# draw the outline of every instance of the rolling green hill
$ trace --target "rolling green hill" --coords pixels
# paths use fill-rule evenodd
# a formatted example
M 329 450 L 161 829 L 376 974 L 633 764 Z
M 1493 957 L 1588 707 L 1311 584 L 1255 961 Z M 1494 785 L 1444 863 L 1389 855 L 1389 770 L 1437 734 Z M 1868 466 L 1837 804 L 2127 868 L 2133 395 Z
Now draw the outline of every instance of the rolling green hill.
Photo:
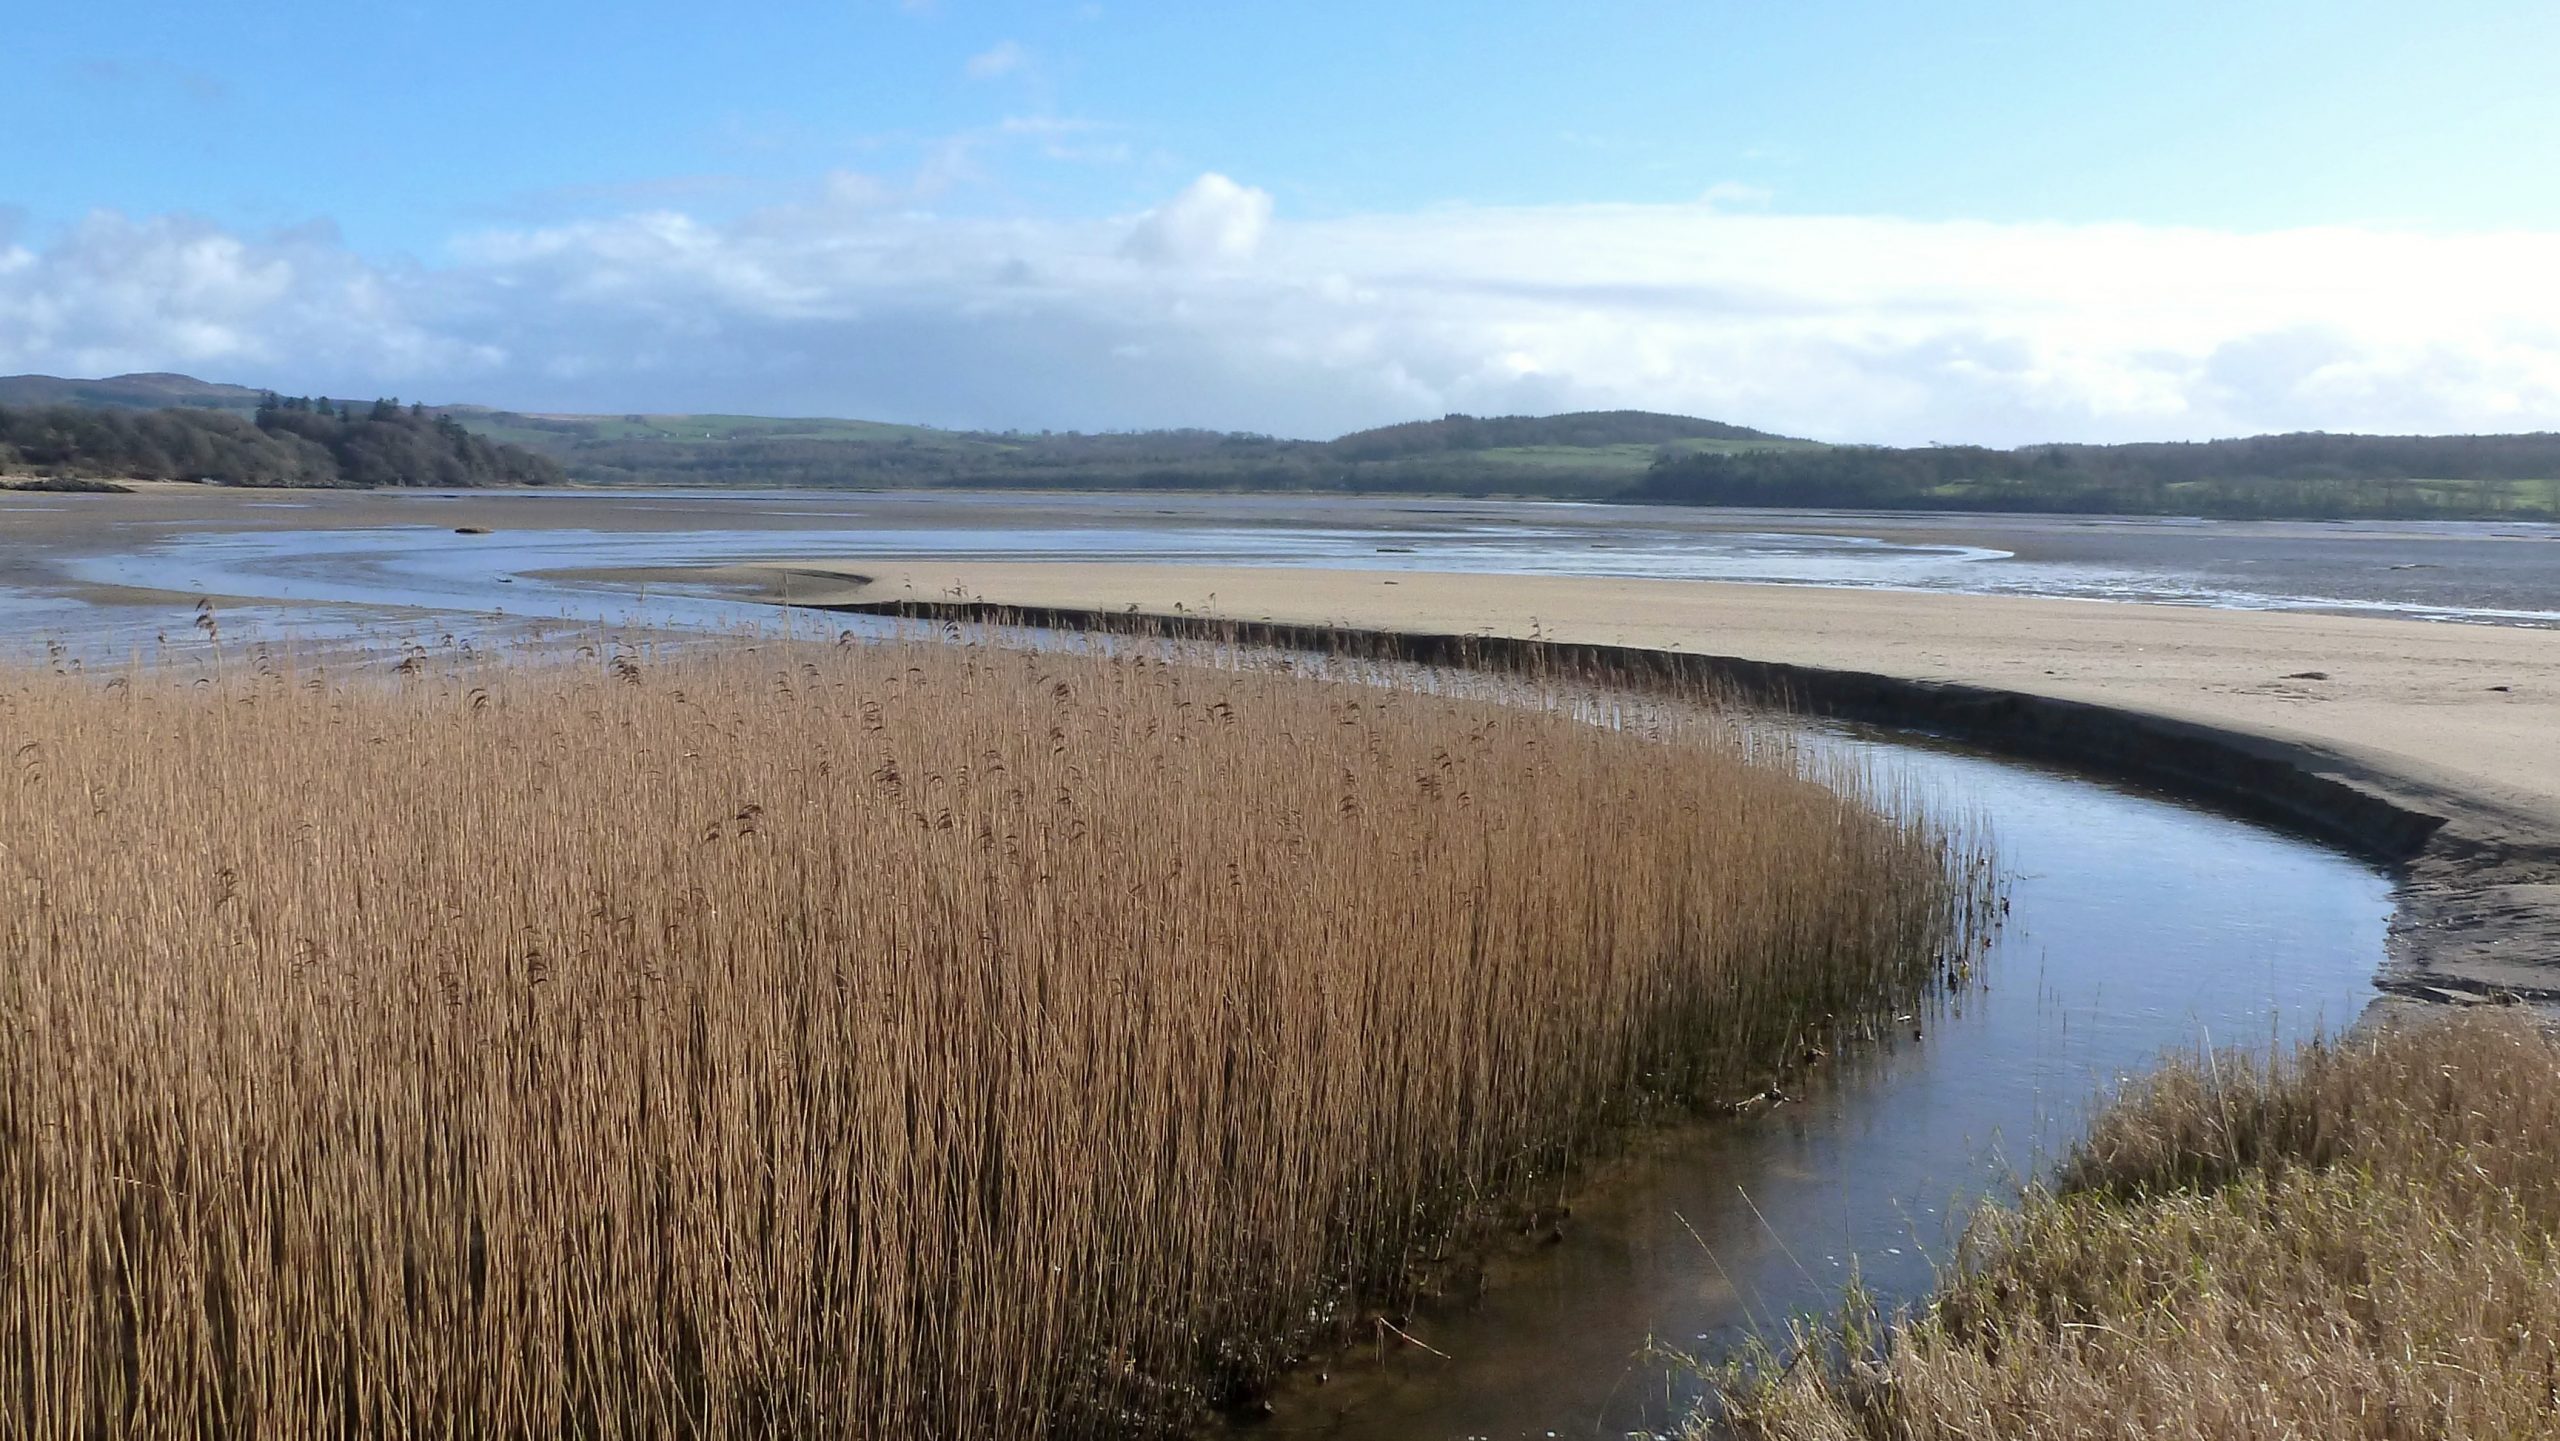
M 0 376 L 0 407 L 80 406 L 96 408 L 151 410 L 176 407 L 255 412 L 263 393 L 252 388 L 209 382 L 173 373 L 136 373 L 100 379 L 70 379 L 41 375 Z
M 1966 446 L 1911 448 L 1851 446 L 1658 457 L 1628 499 L 1690 505 L 2203 516 L 2240 519 L 2313 518 L 2560 520 L 2560 433 L 2446 436 L 2339 435 L 2313 432 L 2196 442 L 2029 446 L 2008 451 Z
M 1604 498 L 1632 488 L 1665 454 L 1810 445 L 1715 421 L 1635 411 L 1483 418 L 1455 415 L 1317 442 L 1201 430 L 1090 433 L 968 432 L 853 420 L 701 414 L 560 415 L 450 406 L 449 412 L 475 432 L 553 456 L 578 482 L 603 484 L 933 486 L 983 488 L 1147 488 L 1499 494 Z
M 1643 411 L 1571 412 L 1548 417 L 1448 415 L 1439 420 L 1410 422 L 1351 433 L 1328 443 L 1330 452 L 1347 460 L 1371 460 L 1459 452 L 1562 451 L 1631 448 L 1647 451 L 1665 445 L 1699 442 L 1759 444 L 1784 441 L 1783 437 L 1721 422 Z

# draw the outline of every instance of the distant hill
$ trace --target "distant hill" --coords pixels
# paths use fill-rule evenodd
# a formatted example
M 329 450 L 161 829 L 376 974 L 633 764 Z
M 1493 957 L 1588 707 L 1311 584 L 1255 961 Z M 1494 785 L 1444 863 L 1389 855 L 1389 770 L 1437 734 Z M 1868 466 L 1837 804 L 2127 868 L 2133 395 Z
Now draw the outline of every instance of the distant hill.
M 2286 518 L 2560 520 L 2560 433 L 2471 436 L 2395 436 L 2298 433 L 2188 443 L 2056 444 L 2002 450 L 1965 446 L 1910 448 L 1852 446 L 1742 453 L 1662 454 L 1627 499 L 1697 505 Z
M 40 375 L 0 376 L 0 406 L 27 407 L 67 405 L 141 410 L 186 407 L 252 412 L 258 407 L 262 392 L 247 387 L 209 382 L 174 373 L 136 373 L 100 379 L 69 379 Z
M 1633 410 L 1485 417 L 1454 414 L 1311 441 L 1195 429 L 1092 433 L 960 431 L 865 420 L 700 413 L 557 414 L 452 405 L 408 410 L 499 449 L 455 460 L 466 474 L 552 476 L 594 485 L 1020 488 L 1509 495 L 1701 505 L 2254 516 L 2560 519 L 2560 434 L 2431 437 L 2303 434 L 2183 444 L 1893 447 L 1823 445 L 1711 419 Z M 34 375 L 0 378 L 0 407 L 234 412 L 244 425 L 163 432 L 131 474 L 183 473 L 219 453 L 227 466 L 313 483 L 379 478 L 386 463 L 358 452 L 332 466 L 258 447 L 251 427 L 262 391 L 157 372 L 86 381 Z M 305 425 L 268 416 L 269 432 Z
M 1501 494 L 1600 498 L 1636 485 L 1661 453 L 1810 445 L 1722 422 L 1634 411 L 1484 418 L 1456 415 L 1319 442 L 1193 429 L 1128 432 L 971 432 L 853 420 L 702 414 L 565 415 L 520 413 L 459 406 L 448 410 L 474 431 L 555 456 L 577 481 L 599 484 L 922 486 L 985 488 L 1151 489 Z
M 1485 417 L 1451 414 L 1438 420 L 1409 422 L 1351 433 L 1328 443 L 1331 452 L 1346 459 L 1371 460 L 1426 454 L 1520 448 L 1611 448 L 1630 445 L 1657 447 L 1686 441 L 1783 442 L 1785 437 L 1722 422 L 1654 412 L 1625 410 L 1569 413 L 1543 417 L 1517 416 Z

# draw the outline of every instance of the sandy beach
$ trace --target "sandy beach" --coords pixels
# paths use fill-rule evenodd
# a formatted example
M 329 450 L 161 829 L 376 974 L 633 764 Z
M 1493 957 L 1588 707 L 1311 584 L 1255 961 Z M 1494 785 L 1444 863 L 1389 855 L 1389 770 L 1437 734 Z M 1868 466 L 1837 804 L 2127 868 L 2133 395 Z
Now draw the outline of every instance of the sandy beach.
M 2560 949 L 2560 632 L 2491 626 L 2098 602 L 1642 580 L 1148 565 L 817 560 L 724 568 L 714 576 L 807 606 L 953 602 L 1252 621 L 1408 634 L 1478 634 L 1733 657 L 1920 681 L 1960 683 L 2168 718 L 2271 746 L 2293 764 L 2446 821 L 2442 841 L 2411 866 L 2413 925 L 2435 929 L 2409 949 L 2426 972 L 2480 986 L 2551 990 Z

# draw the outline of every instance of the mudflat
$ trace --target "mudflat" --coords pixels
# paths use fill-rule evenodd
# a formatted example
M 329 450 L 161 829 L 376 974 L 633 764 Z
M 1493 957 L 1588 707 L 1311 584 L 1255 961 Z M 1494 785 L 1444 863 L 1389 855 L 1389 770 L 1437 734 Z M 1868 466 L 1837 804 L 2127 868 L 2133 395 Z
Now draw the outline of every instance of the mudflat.
M 2560 955 L 2560 631 L 2293 612 L 1659 580 L 1162 565 L 820 560 L 725 568 L 719 576 L 807 606 L 950 602 L 1236 620 L 1410 634 L 1499 636 L 1719 656 L 1997 689 L 2170 718 L 2273 747 L 2289 762 L 2447 821 L 2443 843 L 2411 866 L 2411 925 L 2433 929 L 2402 950 L 2417 974 L 2481 988 L 2553 992 Z
M 186 570 L 190 542 L 241 536 L 230 558 L 270 557 L 304 582 L 346 569 L 350 529 L 368 556 L 395 559 L 434 532 L 476 527 L 534 548 L 549 537 L 570 553 L 524 561 L 531 568 L 637 568 L 795 555 L 1334 567 L 1340 569 L 1873 585 L 1947 593 L 1992 593 L 2463 617 L 2560 627 L 2560 526 L 2141 520 L 2105 517 L 1899 514 L 1537 504 L 1440 498 L 1255 495 L 798 491 L 260 491 L 140 482 L 136 494 L 76 496 L 0 493 L 0 583 L 42 588 L 82 557 L 145 554 L 144 575 Z M 294 556 L 303 535 L 322 557 Z

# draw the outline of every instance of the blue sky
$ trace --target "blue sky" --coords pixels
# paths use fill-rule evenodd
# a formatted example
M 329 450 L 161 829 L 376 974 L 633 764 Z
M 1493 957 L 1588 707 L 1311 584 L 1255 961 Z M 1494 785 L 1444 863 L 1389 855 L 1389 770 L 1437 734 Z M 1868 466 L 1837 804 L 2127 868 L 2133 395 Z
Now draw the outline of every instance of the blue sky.
M 2548 5 L 1600 3 L 1226 6 L 869 0 L 823 5 L 212 7 L 104 2 L 13 15 L 8 46 L 19 92 L 0 149 L 0 368 L 175 368 L 275 384 L 553 407 L 820 410 L 973 425 L 1204 424 L 1315 433 L 1435 410 L 1618 404 L 1696 410 L 1847 438 L 2109 438 L 2266 428 L 2560 426 L 2560 315 L 2545 314 L 2560 196 L 2543 174 L 2560 141 L 2560 8 Z

